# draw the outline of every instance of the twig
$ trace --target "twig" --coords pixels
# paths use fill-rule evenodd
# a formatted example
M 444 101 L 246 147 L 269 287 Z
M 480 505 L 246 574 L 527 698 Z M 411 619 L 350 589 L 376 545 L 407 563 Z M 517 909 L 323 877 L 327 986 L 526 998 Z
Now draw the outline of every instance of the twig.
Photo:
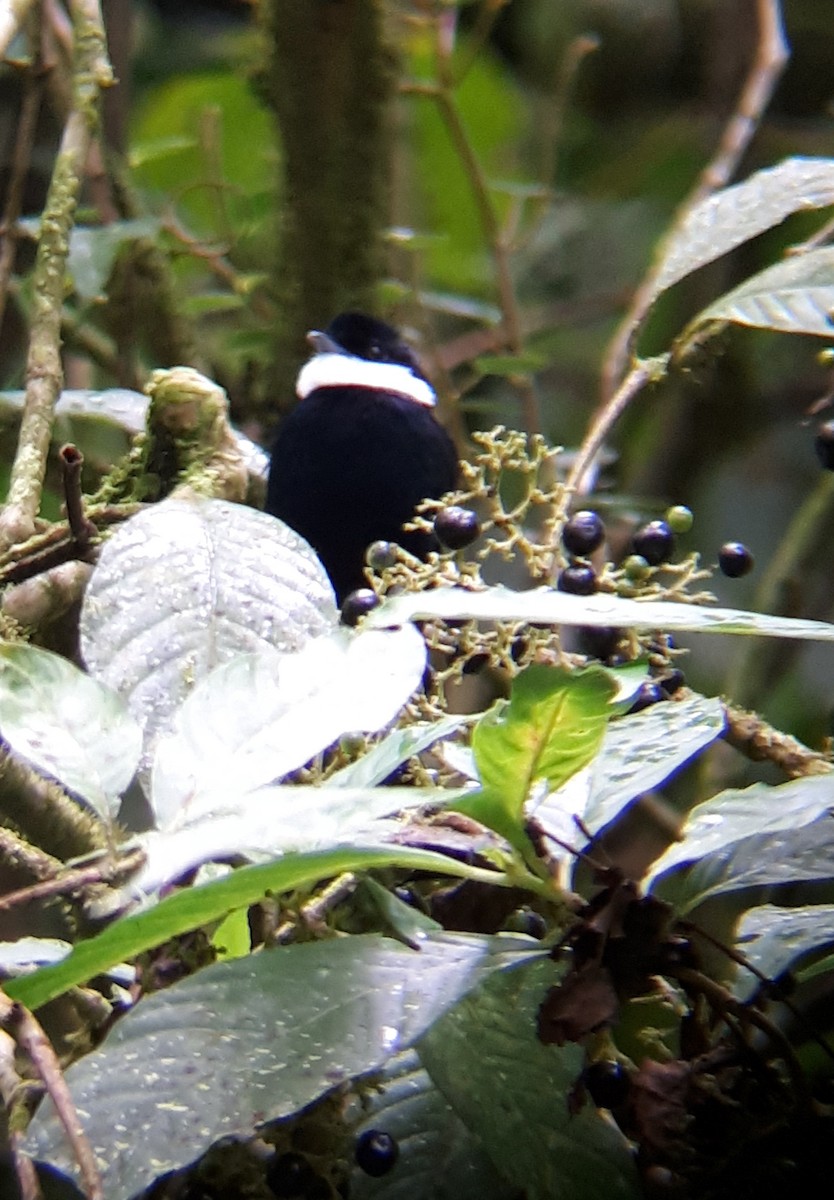
M 62 1123 L 79 1165 L 82 1182 L 88 1200 L 104 1200 L 104 1193 L 93 1150 L 83 1128 L 60 1065 L 50 1042 L 37 1020 L 26 1008 L 3 997 L 0 1007 L 3 1023 L 23 1050 L 28 1054 L 53 1102 L 58 1116 Z
M 43 93 L 43 78 L 37 58 L 26 72 L 24 93 L 16 126 L 14 143 L 9 164 L 9 179 L 5 206 L 0 227 L 0 325 L 2 325 L 16 253 L 16 241 L 15 226 L 21 211 L 25 181 L 29 165 Z
M 329 883 L 317 894 L 298 909 L 298 919 L 285 920 L 276 928 L 270 940 L 276 944 L 284 944 L 294 941 L 298 933 L 299 920 L 308 930 L 319 928 L 323 925 L 328 913 L 344 900 L 350 896 L 357 886 L 358 878 L 354 872 L 344 872 Z
M 76 0 L 73 6 L 76 58 L 73 83 L 73 106 L 65 125 L 42 218 L 33 282 L 32 320 L 26 371 L 26 395 L 17 449 L 12 469 L 7 503 L 0 517 L 0 550 L 29 537 L 34 531 L 51 438 L 54 407 L 61 389 L 60 330 L 69 240 L 90 140 L 97 121 L 97 103 L 100 88 L 112 82 L 98 0 Z
M 74 444 L 66 444 L 60 449 L 59 456 L 62 468 L 64 494 L 68 524 L 76 552 L 75 557 L 83 558 L 89 549 L 92 539 L 98 537 L 98 531 L 95 525 L 87 519 L 84 513 L 83 498 L 81 486 L 81 475 L 84 459 L 80 450 Z
M 77 892 L 91 885 L 106 884 L 129 874 L 143 863 L 145 856 L 142 850 L 137 849 L 117 860 L 108 860 L 101 864 L 69 871 L 64 870 L 60 875 L 6 894 L 0 897 L 0 912 L 33 901 Z
M 603 365 L 601 378 L 603 403 L 607 402 L 622 376 L 637 334 L 655 299 L 654 285 L 664 258 L 664 249 L 693 209 L 716 190 L 726 185 L 734 172 L 756 129 L 789 56 L 789 50 L 783 27 L 780 0 L 756 0 L 758 35 L 756 51 L 735 109 L 726 124 L 712 159 L 703 169 L 694 188 L 677 210 L 671 226 L 663 239 L 654 263 L 635 292 L 628 310 L 610 343 Z
M 512 353 L 520 354 L 523 349 L 523 328 L 511 268 L 510 241 L 502 231 L 497 210 L 491 195 L 488 182 L 465 127 L 455 94 L 457 82 L 451 57 L 451 47 L 444 35 L 445 23 L 448 14 L 434 3 L 436 83 L 429 86 L 414 84 L 404 86 L 403 91 L 433 98 L 466 175 L 495 268 L 497 290 L 506 336 L 506 343 Z M 541 422 L 537 399 L 531 379 L 520 370 L 517 376 L 509 378 L 521 396 L 524 429 L 531 434 L 541 432 Z
M 18 1127 L 18 1107 L 25 1083 L 19 1075 L 15 1063 L 16 1046 L 14 1041 L 8 1033 L 0 1029 L 0 1095 L 5 1103 L 8 1126 L 8 1136 L 13 1163 L 20 1187 L 20 1200 L 43 1200 L 43 1195 L 32 1160 L 21 1150 L 25 1131 Z
M 613 396 L 598 410 L 578 451 L 565 485 L 569 491 L 581 491 L 584 477 L 594 458 L 602 448 L 605 438 L 634 396 L 638 394 L 646 384 L 659 378 L 665 368 L 665 359 L 638 360 Z

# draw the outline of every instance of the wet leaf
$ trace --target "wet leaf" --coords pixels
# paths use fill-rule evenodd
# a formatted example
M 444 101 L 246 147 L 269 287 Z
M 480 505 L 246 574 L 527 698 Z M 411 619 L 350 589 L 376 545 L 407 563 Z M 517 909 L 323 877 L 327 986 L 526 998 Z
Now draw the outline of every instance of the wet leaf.
M 141 730 L 122 699 L 113 690 L 87 675 L 61 656 L 27 644 L 3 642 L 0 646 L 0 732 L 13 751 L 86 802 L 104 820 L 110 820 L 118 811 L 122 792 L 127 788 L 137 768 L 141 746 Z

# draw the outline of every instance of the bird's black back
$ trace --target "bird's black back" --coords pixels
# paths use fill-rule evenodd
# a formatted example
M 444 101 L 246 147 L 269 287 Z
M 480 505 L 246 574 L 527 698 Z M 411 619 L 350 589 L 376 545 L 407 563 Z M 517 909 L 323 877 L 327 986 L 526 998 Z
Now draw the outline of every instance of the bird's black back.
M 290 525 L 310 543 L 323 562 L 340 601 L 349 592 L 365 583 L 363 572 L 365 550 L 374 540 L 392 540 L 422 558 L 434 544 L 428 535 L 402 532 L 402 525 L 412 517 L 416 505 L 425 498 L 437 498 L 457 485 L 458 467 L 455 445 L 429 409 L 404 396 L 358 387 L 326 387 L 313 390 L 283 422 L 274 444 L 268 487 L 267 510 Z

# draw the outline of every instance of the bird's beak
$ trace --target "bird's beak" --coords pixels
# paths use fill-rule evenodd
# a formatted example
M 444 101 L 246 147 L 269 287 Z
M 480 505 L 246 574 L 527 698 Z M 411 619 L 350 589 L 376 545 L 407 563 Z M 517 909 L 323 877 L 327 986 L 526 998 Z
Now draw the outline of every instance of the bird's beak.
M 325 332 L 315 330 L 311 330 L 306 336 L 308 344 L 311 346 L 315 353 L 328 353 L 345 354 L 346 352 L 343 347 Z

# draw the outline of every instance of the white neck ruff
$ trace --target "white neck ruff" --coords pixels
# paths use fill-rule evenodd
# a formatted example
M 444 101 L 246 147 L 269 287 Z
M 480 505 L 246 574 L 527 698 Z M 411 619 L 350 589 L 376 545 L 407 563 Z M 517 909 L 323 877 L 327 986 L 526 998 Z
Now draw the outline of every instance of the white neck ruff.
M 315 389 L 353 386 L 395 393 L 423 406 L 430 407 L 436 406 L 436 395 L 429 383 L 417 376 L 405 365 L 369 361 L 355 356 L 336 353 L 322 353 L 314 355 L 302 368 L 297 378 L 296 391 L 299 398 L 304 399 Z

